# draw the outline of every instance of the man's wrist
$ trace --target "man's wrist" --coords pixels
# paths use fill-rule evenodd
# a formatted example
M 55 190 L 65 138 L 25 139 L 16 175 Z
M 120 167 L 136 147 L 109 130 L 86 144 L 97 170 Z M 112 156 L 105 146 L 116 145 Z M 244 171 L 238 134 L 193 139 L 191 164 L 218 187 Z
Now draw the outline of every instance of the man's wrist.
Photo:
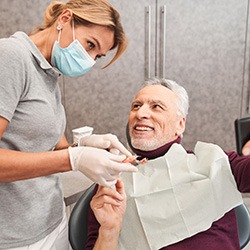
M 120 234 L 121 228 L 121 226 L 116 226 L 116 227 L 111 229 L 105 228 L 102 226 L 100 226 L 99 231 L 99 236 L 103 239 L 110 241 L 111 240 L 117 239 L 117 242 Z

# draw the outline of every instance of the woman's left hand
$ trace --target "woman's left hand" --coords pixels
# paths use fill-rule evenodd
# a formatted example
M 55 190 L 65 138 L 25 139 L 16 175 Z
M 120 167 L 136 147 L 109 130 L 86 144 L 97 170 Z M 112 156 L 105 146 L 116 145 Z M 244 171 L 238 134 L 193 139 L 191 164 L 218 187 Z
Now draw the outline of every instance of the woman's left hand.
M 99 135 L 93 134 L 89 136 L 84 136 L 79 139 L 78 146 L 86 146 L 99 148 L 103 149 L 107 149 L 112 153 L 117 154 L 121 153 L 127 156 L 128 157 L 133 156 L 118 139 L 117 136 L 116 136 L 112 134 L 107 134 Z

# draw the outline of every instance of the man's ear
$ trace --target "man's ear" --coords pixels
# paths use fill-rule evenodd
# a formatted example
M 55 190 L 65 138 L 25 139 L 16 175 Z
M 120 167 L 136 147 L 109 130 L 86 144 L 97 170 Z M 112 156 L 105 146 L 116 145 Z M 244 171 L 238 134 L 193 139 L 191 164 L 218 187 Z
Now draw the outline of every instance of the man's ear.
M 182 116 L 180 117 L 179 118 L 179 119 L 177 123 L 176 134 L 179 136 L 184 133 L 185 130 L 186 118 Z

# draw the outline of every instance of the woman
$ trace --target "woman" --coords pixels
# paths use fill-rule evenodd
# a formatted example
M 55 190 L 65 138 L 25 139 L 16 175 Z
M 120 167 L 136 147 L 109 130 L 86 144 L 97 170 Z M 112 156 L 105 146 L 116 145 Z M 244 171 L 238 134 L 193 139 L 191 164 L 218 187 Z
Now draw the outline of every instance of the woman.
M 95 135 L 80 141 L 79 147 L 70 147 L 64 135 L 65 125 L 65 113 L 62 105 L 58 83 L 58 78 L 61 73 L 70 76 L 79 76 L 87 72 L 94 64 L 97 58 L 104 56 L 109 50 L 117 48 L 117 52 L 109 64 L 113 62 L 122 54 L 126 47 L 126 41 L 118 13 L 106 0 L 71 0 L 66 3 L 54 2 L 46 9 L 44 24 L 37 28 L 28 36 L 22 32 L 17 32 L 9 38 L 0 40 L 0 176 L 0 197 L 1 201 L 0 220 L 0 249 L 67 249 L 68 245 L 67 234 L 67 222 L 63 205 L 63 197 L 61 184 L 56 173 L 74 170 L 79 170 L 95 182 L 105 186 L 112 186 L 116 182 L 120 171 L 136 171 L 132 165 L 122 162 L 126 157 L 131 155 L 114 135 Z M 120 155 L 113 154 L 106 149 L 122 152 Z

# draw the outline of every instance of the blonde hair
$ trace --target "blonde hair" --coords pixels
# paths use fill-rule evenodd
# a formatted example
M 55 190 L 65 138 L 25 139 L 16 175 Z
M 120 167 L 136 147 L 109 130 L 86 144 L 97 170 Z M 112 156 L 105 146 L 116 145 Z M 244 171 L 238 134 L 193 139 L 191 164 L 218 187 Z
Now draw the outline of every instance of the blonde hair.
M 114 32 L 114 44 L 111 50 L 117 48 L 116 53 L 112 59 L 105 67 L 109 66 L 111 64 L 120 57 L 122 53 L 126 50 L 127 46 L 127 39 L 122 26 L 120 19 L 120 15 L 118 11 L 112 7 L 112 6 L 108 1 L 104 0 L 70 0 L 66 3 L 57 1 L 52 2 L 47 8 L 44 14 L 44 23 L 33 30 L 31 34 L 36 33 L 52 26 L 56 21 L 60 15 L 65 9 L 69 9 L 73 14 L 75 25 L 86 25 L 84 26 L 99 25 L 104 26 L 108 28 Z

